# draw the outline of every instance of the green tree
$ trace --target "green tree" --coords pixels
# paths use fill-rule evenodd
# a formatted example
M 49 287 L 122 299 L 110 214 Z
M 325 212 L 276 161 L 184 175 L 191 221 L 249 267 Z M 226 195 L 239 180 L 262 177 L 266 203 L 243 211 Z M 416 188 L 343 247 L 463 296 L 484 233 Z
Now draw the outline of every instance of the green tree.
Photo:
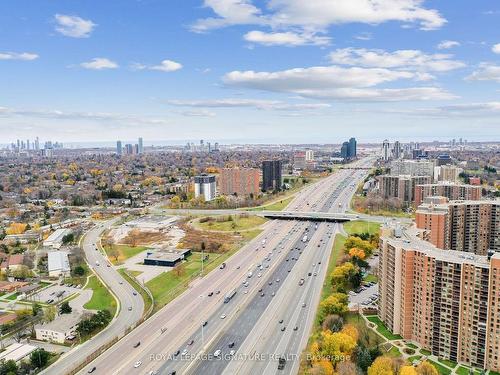
M 30 359 L 32 366 L 38 368 L 42 368 L 46 366 L 50 357 L 50 353 L 46 351 L 46 350 L 42 348 L 38 348 L 33 351 L 30 355 Z
M 74 268 L 73 272 L 75 276 L 84 276 L 85 274 L 85 269 L 80 265 L 79 265 Z
M 42 312 L 43 312 L 41 305 L 37 303 L 34 303 L 32 306 L 32 312 L 33 316 L 35 316 Z
M 14 375 L 18 374 L 18 367 L 15 361 L 13 360 L 9 360 L 4 362 L 2 361 L 0 364 L 0 375 Z
M 72 310 L 71 306 L 70 306 L 68 301 L 66 301 L 61 304 L 59 312 L 61 313 L 59 314 L 69 314 L 73 311 Z

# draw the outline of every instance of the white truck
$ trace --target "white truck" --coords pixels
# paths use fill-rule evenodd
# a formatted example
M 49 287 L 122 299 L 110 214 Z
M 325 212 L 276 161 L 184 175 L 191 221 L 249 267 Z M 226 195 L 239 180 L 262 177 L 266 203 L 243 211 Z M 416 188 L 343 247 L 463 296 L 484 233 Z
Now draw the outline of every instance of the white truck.
M 302 239 L 302 242 L 305 242 L 303 243 L 307 242 L 308 238 L 307 234 L 306 236 L 305 234 Z

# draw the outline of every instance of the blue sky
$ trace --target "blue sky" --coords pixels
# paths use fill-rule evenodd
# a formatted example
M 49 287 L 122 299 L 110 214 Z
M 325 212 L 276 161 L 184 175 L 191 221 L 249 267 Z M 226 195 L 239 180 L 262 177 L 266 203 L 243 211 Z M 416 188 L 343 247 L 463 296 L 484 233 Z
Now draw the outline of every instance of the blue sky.
M 3 0 L 0 7 L 0 143 L 35 137 L 65 141 L 108 141 L 144 137 L 145 141 L 203 139 L 224 142 L 333 143 L 354 135 L 361 141 L 380 141 L 384 138 L 421 141 L 462 137 L 471 140 L 500 140 L 500 7 L 497 1 L 339 0 L 55 0 Z

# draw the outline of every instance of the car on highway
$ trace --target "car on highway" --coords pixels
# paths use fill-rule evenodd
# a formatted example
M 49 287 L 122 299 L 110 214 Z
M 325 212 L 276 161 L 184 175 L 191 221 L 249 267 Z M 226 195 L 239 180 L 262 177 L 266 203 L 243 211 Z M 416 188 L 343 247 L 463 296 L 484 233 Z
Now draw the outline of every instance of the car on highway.
M 234 356 L 235 352 L 235 350 L 230 350 L 229 354 L 230 356 Z
M 133 293 L 134 296 L 137 296 L 137 292 L 135 290 Z
M 96 367 L 95 366 L 90 369 L 88 371 L 89 374 L 92 373 L 96 371 Z
M 141 366 L 142 362 L 141 361 L 137 361 L 136 363 L 135 361 L 134 368 L 137 368 Z
M 128 307 L 128 311 L 132 311 L 132 307 L 130 307 L 132 306 Z
M 226 314 L 222 314 L 220 317 L 220 319 L 225 319 L 226 318 Z
M 215 351 L 214 354 L 215 357 L 219 357 L 221 354 L 221 350 L 219 349 Z
M 214 295 L 213 294 L 215 293 L 212 292 L 208 293 L 209 298 L 210 297 Z
M 174 357 L 178 356 L 180 354 L 180 350 L 178 350 L 174 353 Z
M 232 342 L 228 344 L 229 349 L 230 348 L 233 348 L 235 346 L 235 342 Z
M 265 293 L 261 293 L 261 297 L 264 297 L 265 295 Z
M 298 330 L 298 326 L 296 326 L 292 329 L 295 331 L 297 331 Z
M 119 281 L 119 284 L 122 285 L 123 285 L 123 281 Z
M 191 345 L 193 345 L 194 341 L 192 338 L 188 343 L 189 347 Z
M 217 290 L 215 294 L 217 295 L 220 294 L 220 290 Z
M 306 303 L 304 303 L 303 302 L 302 307 L 306 307 Z
M 286 330 L 286 326 L 283 326 L 281 329 L 282 332 Z
M 138 343 L 137 341 L 136 345 L 135 343 L 133 347 L 136 348 L 140 346 L 141 344 L 140 340 Z
M 208 323 L 208 321 L 204 321 L 202 325 L 203 325 L 204 328 Z
M 188 354 L 188 350 L 186 349 L 185 348 L 182 352 L 183 357 L 184 356 Z
M 279 324 L 282 324 L 283 323 L 283 319 L 281 319 L 280 321 L 279 319 Z

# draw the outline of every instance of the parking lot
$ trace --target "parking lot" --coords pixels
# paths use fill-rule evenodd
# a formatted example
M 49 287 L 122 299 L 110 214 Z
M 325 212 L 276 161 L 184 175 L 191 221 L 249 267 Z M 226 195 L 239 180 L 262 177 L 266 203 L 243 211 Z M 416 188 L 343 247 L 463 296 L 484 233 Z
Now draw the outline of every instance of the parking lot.
M 365 308 L 370 307 L 376 307 L 376 301 L 378 298 L 378 284 L 375 283 L 370 286 L 363 286 L 358 294 L 353 291 L 349 292 L 349 309 Z
M 74 287 L 70 287 L 65 285 L 53 284 L 53 285 L 42 290 L 37 293 L 30 298 L 31 299 L 38 302 L 49 303 L 56 303 L 63 299 L 64 299 L 73 294 L 77 292 L 81 292 L 81 288 Z M 47 302 L 52 301 L 53 302 Z

